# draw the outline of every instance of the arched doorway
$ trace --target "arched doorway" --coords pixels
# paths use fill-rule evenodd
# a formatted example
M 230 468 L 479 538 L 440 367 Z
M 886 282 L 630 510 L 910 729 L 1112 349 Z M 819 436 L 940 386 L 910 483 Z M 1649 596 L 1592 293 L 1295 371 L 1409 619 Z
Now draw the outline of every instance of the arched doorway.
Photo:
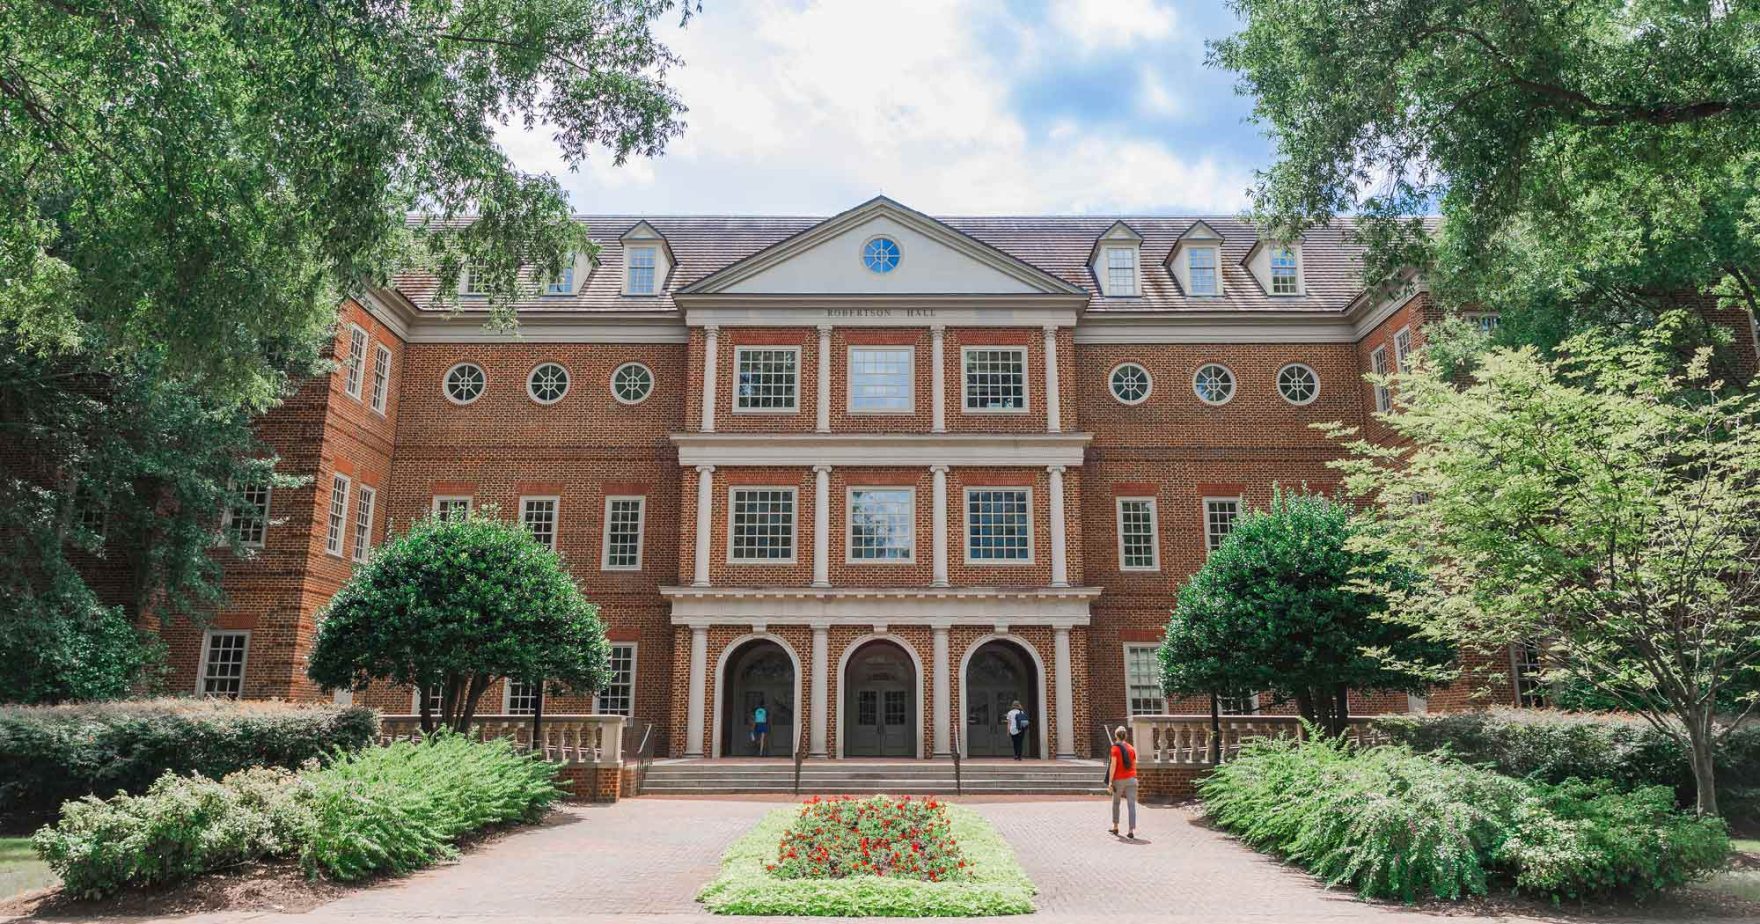
M 841 706 L 842 756 L 847 757 L 916 757 L 918 753 L 918 681 L 916 667 L 910 654 L 893 641 L 877 639 L 864 643 L 849 656 L 844 673 Z
M 971 757 L 1012 757 L 1012 741 L 1003 720 L 1015 701 L 1022 703 L 1031 722 L 1026 737 L 1024 757 L 1041 757 L 1039 724 L 1041 712 L 1038 700 L 1039 682 L 1034 661 L 1017 643 L 996 639 L 985 643 L 972 653 L 966 667 L 964 693 L 966 754 Z
M 728 657 L 723 674 L 722 725 L 720 756 L 792 756 L 795 738 L 796 711 L 795 706 L 796 677 L 793 659 L 783 647 L 773 640 L 759 638 L 744 643 Z M 766 750 L 761 752 L 754 733 L 754 715 L 760 705 L 766 710 L 769 728 Z

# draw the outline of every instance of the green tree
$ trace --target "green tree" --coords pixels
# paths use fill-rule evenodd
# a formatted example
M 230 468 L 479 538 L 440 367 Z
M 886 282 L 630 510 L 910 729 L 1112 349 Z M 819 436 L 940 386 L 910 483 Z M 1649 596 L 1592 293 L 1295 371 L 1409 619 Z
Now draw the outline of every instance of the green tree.
M 673 0 L 419 0 L 402 4 L 191 0 L 18 0 L 0 5 L 0 440 L 0 694 L 0 698 L 52 699 L 115 695 L 133 684 L 138 653 L 121 652 L 139 616 L 200 615 L 214 608 L 219 574 L 212 547 L 220 513 L 274 461 L 251 439 L 249 422 L 324 365 L 339 299 L 408 266 L 426 267 L 448 294 L 468 264 L 501 324 L 510 321 L 509 305 L 590 245 L 554 178 L 518 171 L 495 140 L 503 125 L 547 126 L 571 168 L 596 151 L 615 160 L 658 153 L 682 128 L 682 108 L 665 75 L 676 62 L 651 29 Z M 103 533 L 80 525 L 93 502 L 107 513 Z M 127 583 L 94 580 L 94 568 L 134 574 Z
M 428 696 L 420 696 L 423 729 L 430 732 L 438 725 L 466 732 L 483 693 L 498 680 L 556 684 L 583 693 L 599 692 L 609 680 L 609 648 L 596 607 L 585 600 L 555 552 L 538 543 L 522 526 L 479 515 L 457 521 L 426 518 L 381 548 L 351 578 L 320 614 L 318 636 L 308 664 L 308 676 L 326 688 L 359 690 L 375 680 L 442 693 L 441 715 L 434 716 Z
M 1181 590 L 1160 651 L 1165 689 L 1172 697 L 1213 693 L 1236 698 L 1268 693 L 1280 701 L 1294 700 L 1302 717 L 1338 735 L 1347 727 L 1349 690 L 1422 693 L 1435 683 L 1453 662 L 1453 647 L 1381 618 L 1387 603 L 1379 586 L 1410 588 L 1417 572 L 1394 565 L 1384 552 L 1357 550 L 1348 544 L 1355 530 L 1350 509 L 1323 497 L 1277 491 L 1268 510 L 1245 514 Z
M 1684 376 L 1673 376 L 1674 354 L 1662 344 L 1681 316 L 1671 313 L 1643 344 L 1586 334 L 1567 340 L 1558 359 L 1546 360 L 1532 348 L 1492 351 L 1465 385 L 1419 371 L 1397 379 L 1400 403 L 1384 420 L 1403 440 L 1391 447 L 1356 441 L 1343 467 L 1351 490 L 1378 502 L 1363 543 L 1407 567 L 1424 570 L 1430 580 L 1395 594 L 1392 616 L 1431 639 L 1489 651 L 1527 640 L 1543 646 L 1549 678 L 1599 695 L 1641 715 L 1681 743 L 1691 757 L 1700 812 L 1717 811 L 1713 747 L 1754 705 L 1760 646 L 1760 403 L 1750 394 L 1723 395 L 1705 376 L 1709 352 L 1703 350 Z M 1736 720 L 1719 726 L 1719 707 L 1742 701 Z
M 1232 0 L 1246 28 L 1211 47 L 1211 62 L 1236 72 L 1277 148 L 1277 162 L 1258 177 L 1255 208 L 1288 235 L 1344 212 L 1359 215 L 1371 282 L 1402 266 L 1427 266 L 1433 289 L 1448 306 L 1478 305 L 1504 312 L 1503 341 L 1553 346 L 1587 321 L 1654 321 L 1660 306 L 1684 292 L 1714 293 L 1752 313 L 1760 303 L 1760 9 L 1751 4 L 1605 0 L 1559 3 L 1547 0 Z M 1441 234 L 1430 234 L 1422 218 L 1440 210 Z

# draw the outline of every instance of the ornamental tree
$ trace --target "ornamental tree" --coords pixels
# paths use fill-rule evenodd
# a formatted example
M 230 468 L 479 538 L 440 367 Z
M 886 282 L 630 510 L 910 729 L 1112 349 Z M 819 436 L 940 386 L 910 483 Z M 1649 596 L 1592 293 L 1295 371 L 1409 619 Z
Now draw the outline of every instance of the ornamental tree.
M 1567 341 L 1559 358 L 1547 361 L 1532 348 L 1492 351 L 1464 383 L 1417 371 L 1398 378 L 1400 405 L 1383 420 L 1404 439 L 1389 447 L 1353 441 L 1351 458 L 1341 462 L 1350 489 L 1377 502 L 1362 545 L 1430 578 L 1420 585 L 1395 587 L 1391 616 L 1429 639 L 1495 652 L 1527 640 L 1542 646 L 1547 679 L 1597 692 L 1678 740 L 1690 756 L 1701 813 L 1717 811 L 1713 748 L 1753 708 L 1760 650 L 1760 399 L 1751 393 L 1721 395 L 1705 375 L 1709 351 L 1703 349 L 1681 377 L 1670 373 L 1675 358 L 1664 342 L 1677 319 L 1666 315 L 1658 329 L 1639 344 L 1585 333 Z M 1719 710 L 1740 703 L 1724 724 Z
M 479 515 L 457 521 L 428 517 L 375 552 L 322 611 L 307 674 L 325 688 L 362 689 L 374 680 L 441 692 L 441 715 L 434 715 L 427 695 L 420 696 L 422 728 L 430 732 L 438 725 L 466 732 L 483 693 L 499 679 L 554 684 L 580 693 L 598 692 L 609 679 L 609 648 L 596 607 L 585 600 L 556 555 L 518 525 Z
M 1355 530 L 1351 509 L 1320 496 L 1276 491 L 1269 510 L 1247 513 L 1181 590 L 1160 651 L 1165 690 L 1171 696 L 1214 694 L 1239 697 L 1268 693 L 1280 701 L 1294 700 L 1302 717 L 1336 735 L 1344 732 L 1348 717 L 1347 690 L 1422 693 L 1437 682 L 1453 662 L 1453 646 L 1381 618 L 1387 606 L 1385 592 L 1364 582 L 1403 590 L 1417 583 L 1417 572 L 1394 563 L 1384 551 L 1355 549 L 1348 544 Z

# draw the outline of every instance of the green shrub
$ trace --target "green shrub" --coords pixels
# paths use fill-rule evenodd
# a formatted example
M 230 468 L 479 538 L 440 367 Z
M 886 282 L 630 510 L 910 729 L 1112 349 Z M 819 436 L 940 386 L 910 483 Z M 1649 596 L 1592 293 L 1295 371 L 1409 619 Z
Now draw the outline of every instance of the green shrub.
M 50 707 L 0 707 L 0 825 L 15 826 L 52 815 L 65 801 L 92 794 L 143 793 L 165 774 L 200 774 L 214 780 L 250 767 L 298 768 L 306 761 L 367 746 L 377 740 L 377 716 L 368 708 L 202 699 L 163 699 Z
M 1514 870 L 1517 888 L 1533 893 L 1573 898 L 1606 893 L 1643 894 L 1680 886 L 1722 866 L 1731 848 L 1723 825 L 1677 812 L 1672 791 L 1656 785 L 1623 792 L 1608 780 L 1589 783 L 1570 779 L 1559 785 L 1535 784 L 1537 799 L 1524 804 L 1509 839 L 1498 849 L 1503 864 Z

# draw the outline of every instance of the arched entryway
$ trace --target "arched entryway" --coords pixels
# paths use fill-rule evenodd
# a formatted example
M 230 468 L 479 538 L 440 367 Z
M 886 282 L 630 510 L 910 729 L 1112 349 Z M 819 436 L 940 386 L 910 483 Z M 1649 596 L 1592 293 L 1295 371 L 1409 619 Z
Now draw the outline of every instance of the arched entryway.
M 719 755 L 725 757 L 764 756 L 792 757 L 795 740 L 797 677 L 794 659 L 775 639 L 757 638 L 742 643 L 727 656 L 722 676 Z M 754 718 L 760 705 L 766 710 L 768 722 L 767 750 L 761 751 L 755 736 Z
M 1042 680 L 1035 660 L 1025 648 L 1012 640 L 993 639 L 983 643 L 968 655 L 964 671 L 962 701 L 964 705 L 965 721 L 962 731 L 967 757 L 1012 757 L 1012 741 L 1003 719 L 1015 701 L 1021 702 L 1032 723 L 1027 730 L 1024 756 L 1034 758 L 1042 756 L 1043 716 L 1040 703 Z
M 918 757 L 919 678 L 915 660 L 905 648 L 892 640 L 874 639 L 861 644 L 848 655 L 844 669 L 840 706 L 842 714 L 840 751 L 845 758 L 876 757 Z

